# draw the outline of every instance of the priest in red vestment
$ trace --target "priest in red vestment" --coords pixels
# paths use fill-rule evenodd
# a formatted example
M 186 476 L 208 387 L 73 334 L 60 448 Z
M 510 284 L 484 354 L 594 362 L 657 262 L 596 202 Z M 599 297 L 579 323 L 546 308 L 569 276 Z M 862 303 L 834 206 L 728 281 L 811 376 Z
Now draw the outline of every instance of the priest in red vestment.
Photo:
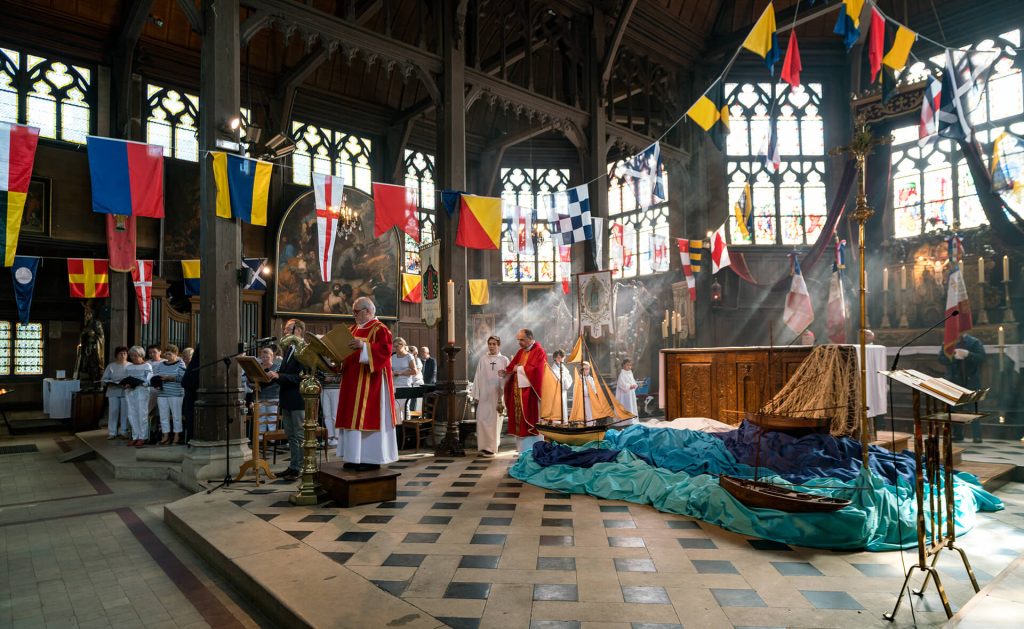
M 375 304 L 367 297 L 360 297 L 352 305 L 356 323 L 349 328 L 353 338 L 349 346 L 354 350 L 342 363 L 336 426 L 339 430 L 337 453 L 345 462 L 345 468 L 361 470 L 376 469 L 382 464 L 392 463 L 398 459 L 395 423 L 394 387 L 391 362 L 392 336 L 390 329 L 375 317 Z
M 520 348 L 510 362 L 506 372 L 501 374 L 505 378 L 504 389 L 504 401 L 508 416 L 508 434 L 517 436 L 517 450 L 521 452 L 531 448 L 534 443 L 543 439 L 534 428 L 539 418 L 541 389 L 548 356 L 540 343 L 535 340 L 532 331 L 528 329 L 522 329 L 517 332 L 516 339 Z

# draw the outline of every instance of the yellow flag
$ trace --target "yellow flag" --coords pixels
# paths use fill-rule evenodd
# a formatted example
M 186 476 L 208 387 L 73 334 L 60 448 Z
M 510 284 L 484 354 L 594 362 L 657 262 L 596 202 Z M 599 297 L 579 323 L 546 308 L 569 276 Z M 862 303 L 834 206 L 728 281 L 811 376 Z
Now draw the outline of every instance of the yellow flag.
M 704 129 L 705 131 L 709 131 L 712 127 L 720 118 L 720 113 L 719 109 L 714 102 L 705 95 L 692 105 L 690 109 L 686 112 L 688 117 Z
M 768 53 L 774 48 L 773 36 L 776 32 L 776 23 L 773 3 L 770 2 L 755 25 L 746 38 L 743 43 L 743 47 L 757 54 L 763 58 L 767 57 Z
M 489 285 L 488 280 L 484 279 L 468 279 L 470 295 L 470 304 L 476 306 L 487 305 L 489 302 Z
M 895 35 L 892 46 L 882 59 L 883 64 L 894 70 L 900 70 L 905 67 L 913 44 L 916 40 L 917 34 L 904 26 L 900 25 Z

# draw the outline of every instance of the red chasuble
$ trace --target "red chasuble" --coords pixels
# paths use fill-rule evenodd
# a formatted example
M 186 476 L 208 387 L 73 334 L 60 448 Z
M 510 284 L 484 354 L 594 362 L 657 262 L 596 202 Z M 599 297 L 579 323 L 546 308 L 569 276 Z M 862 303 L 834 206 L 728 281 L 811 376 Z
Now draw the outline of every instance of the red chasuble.
M 538 341 L 528 350 L 520 349 L 515 355 L 507 368 L 509 375 L 504 387 L 504 401 L 508 415 L 508 434 L 523 437 L 538 434 L 534 427 L 539 418 L 541 388 L 548 355 Z M 532 388 L 519 388 L 516 366 L 523 366 Z
M 360 351 L 354 351 L 344 360 L 339 395 L 339 404 L 336 419 L 336 425 L 339 429 L 370 431 L 379 431 L 381 427 L 381 403 L 382 381 L 385 386 L 386 404 L 390 405 L 392 426 L 395 419 L 393 374 L 391 365 L 392 335 L 389 329 L 378 320 L 374 319 L 361 328 L 354 324 L 349 327 L 354 338 L 366 342 L 368 346 L 369 364 L 359 363 Z

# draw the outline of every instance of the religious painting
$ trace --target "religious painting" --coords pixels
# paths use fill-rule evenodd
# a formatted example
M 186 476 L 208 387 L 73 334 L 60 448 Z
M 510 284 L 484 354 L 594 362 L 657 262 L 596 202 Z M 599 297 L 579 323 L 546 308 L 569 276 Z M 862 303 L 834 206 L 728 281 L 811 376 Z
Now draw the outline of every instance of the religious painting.
M 472 357 L 477 353 L 486 350 L 486 342 L 488 337 L 497 333 L 496 324 L 496 317 L 494 313 L 487 313 L 483 314 L 469 314 L 469 327 L 468 334 L 470 350 L 470 356 Z
M 51 178 L 32 177 L 30 181 L 22 218 L 21 233 L 47 235 L 51 211 Z
M 612 272 L 609 271 L 576 274 L 578 308 L 581 331 L 589 327 L 591 337 L 600 338 L 603 334 L 603 326 L 607 326 L 610 332 L 613 326 L 612 297 Z
M 279 315 L 302 315 L 333 318 L 353 317 L 352 304 L 358 297 L 367 296 L 374 301 L 378 318 L 397 319 L 400 283 L 401 243 L 394 228 L 378 238 L 374 238 L 374 207 L 372 197 L 357 189 L 345 186 L 339 216 L 348 216 L 347 210 L 353 211 L 356 217 L 353 225 L 341 225 L 337 231 L 333 259 L 330 264 L 329 281 L 322 280 L 318 255 L 318 241 L 315 204 L 312 190 L 299 196 L 287 210 L 281 222 L 277 238 L 277 264 L 275 300 L 275 312 Z

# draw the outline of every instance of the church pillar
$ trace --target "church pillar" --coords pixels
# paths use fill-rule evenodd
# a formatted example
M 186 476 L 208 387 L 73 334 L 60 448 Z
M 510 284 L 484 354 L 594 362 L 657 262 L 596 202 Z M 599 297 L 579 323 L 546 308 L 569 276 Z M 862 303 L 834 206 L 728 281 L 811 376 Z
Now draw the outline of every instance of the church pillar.
M 110 327 L 106 345 L 107 356 L 103 358 L 109 363 L 115 359 L 115 348 L 119 346 L 129 347 L 128 331 L 130 318 L 129 311 L 129 301 L 130 273 L 116 272 L 109 272 L 109 284 L 110 298 L 109 305 Z
M 605 17 L 603 12 L 596 4 L 593 11 L 592 36 L 592 46 L 589 52 L 588 77 L 586 89 L 586 108 L 590 115 L 588 123 L 587 146 L 583 161 L 583 180 L 591 182 L 589 186 L 589 203 L 592 216 L 608 219 L 608 180 L 604 176 L 607 172 L 607 119 L 605 105 L 607 96 L 601 80 L 602 62 L 606 53 L 605 36 Z M 583 270 L 587 272 L 597 271 L 602 261 L 597 260 L 597 247 L 594 239 L 583 242 L 584 261 Z M 611 226 L 606 222 L 603 229 L 602 238 L 607 238 Z M 602 252 L 607 251 L 607 247 L 602 247 Z
M 249 450 L 242 435 L 240 378 L 237 366 L 230 358 L 239 352 L 240 290 L 237 271 L 241 264 L 241 235 L 239 222 L 216 217 L 215 209 L 216 189 L 208 151 L 217 150 L 218 140 L 238 141 L 238 132 L 228 133 L 226 123 L 239 115 L 240 97 L 239 62 L 239 0 L 203 0 L 204 31 L 201 58 L 200 97 L 200 239 L 201 283 L 199 329 L 199 348 L 202 366 L 195 412 L 195 425 L 190 448 L 182 465 L 186 482 L 224 478 L 226 472 L 234 476 Z

